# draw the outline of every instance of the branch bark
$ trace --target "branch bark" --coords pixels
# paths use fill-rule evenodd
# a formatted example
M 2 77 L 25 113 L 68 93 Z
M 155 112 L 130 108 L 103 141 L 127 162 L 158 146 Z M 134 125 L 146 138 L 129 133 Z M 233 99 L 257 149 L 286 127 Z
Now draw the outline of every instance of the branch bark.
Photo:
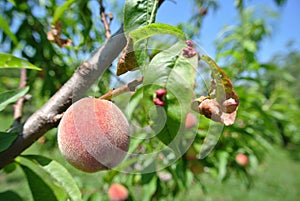
M 21 132 L 18 137 L 8 149 L 0 153 L 0 169 L 11 162 L 27 148 L 35 142 L 35 141 L 49 130 L 57 126 L 61 118 L 61 114 L 74 102 L 81 98 L 94 82 L 96 82 L 99 77 L 111 64 L 115 58 L 116 58 L 126 45 L 126 39 L 123 33 L 123 28 L 121 27 L 113 36 L 106 40 L 103 46 L 98 49 L 90 58 L 79 66 L 72 76 L 62 87 L 56 94 L 51 97 L 45 105 L 29 117 L 25 123 Z

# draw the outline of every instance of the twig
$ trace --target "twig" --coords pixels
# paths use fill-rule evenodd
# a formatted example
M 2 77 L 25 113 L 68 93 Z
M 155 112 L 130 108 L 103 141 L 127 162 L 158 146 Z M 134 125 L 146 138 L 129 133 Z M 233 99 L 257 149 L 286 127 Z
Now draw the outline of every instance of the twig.
M 140 77 L 132 81 L 127 84 L 120 87 L 116 89 L 111 90 L 107 93 L 101 96 L 100 99 L 103 99 L 110 100 L 113 98 L 111 97 L 117 96 L 123 93 L 131 91 L 135 91 L 135 88 L 142 83 L 143 79 L 143 77 Z
M 100 12 L 101 20 L 104 26 L 105 30 L 105 37 L 107 38 L 111 37 L 111 34 L 110 25 L 113 18 L 112 14 L 111 13 L 107 14 L 105 12 L 105 7 L 103 5 L 103 1 L 101 0 L 99 0 L 100 10 Z
M 15 105 L 13 106 L 14 110 L 14 120 L 17 125 L 21 124 L 22 113 L 23 103 L 26 101 L 25 96 L 19 98 Z M 21 88 L 25 87 L 27 82 L 26 69 L 24 68 L 22 68 L 20 72 L 20 81 L 19 88 Z

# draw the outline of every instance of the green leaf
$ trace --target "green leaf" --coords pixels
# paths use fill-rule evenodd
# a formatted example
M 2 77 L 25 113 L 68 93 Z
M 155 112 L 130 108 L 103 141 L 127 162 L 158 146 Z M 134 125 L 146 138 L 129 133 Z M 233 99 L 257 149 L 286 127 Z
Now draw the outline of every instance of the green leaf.
M 164 144 L 169 145 L 178 134 L 180 136 L 184 129 L 185 118 L 187 113 L 190 109 L 190 105 L 192 98 L 198 60 L 197 56 L 190 58 L 186 58 L 182 56 L 182 51 L 186 44 L 182 41 L 177 43 L 167 50 L 161 52 L 154 57 L 144 73 L 144 78 L 143 87 L 145 100 L 145 108 L 148 110 L 154 106 L 153 100 L 153 94 L 158 87 L 166 89 L 167 93 L 165 101 L 165 105 L 163 108 L 157 107 L 156 110 L 158 118 L 154 119 L 153 127 L 164 128 L 160 131 L 156 130 L 158 133 L 158 137 Z M 161 113 L 164 108 L 167 117 L 166 121 L 161 121 Z M 173 141 L 177 144 L 178 142 Z
M 142 40 L 150 37 L 155 35 L 162 34 L 167 34 L 172 35 L 182 40 L 186 40 L 185 34 L 181 30 L 176 27 L 170 25 L 157 23 L 154 23 L 137 29 L 131 32 L 130 33 L 129 35 L 132 39 L 134 44 Z
M 47 201 L 58 201 L 53 191 L 45 182 L 42 178 L 29 168 L 23 165 L 20 165 L 24 172 L 26 176 L 31 192 L 34 200 L 37 201 L 42 201 L 40 200 Z
M 0 132 L 0 152 L 4 151 L 5 150 L 15 141 L 18 136 L 18 133 L 12 133 Z
M 76 201 L 80 201 L 82 200 L 81 193 L 76 183 L 73 178 L 67 170 L 61 165 L 57 162 L 43 156 L 35 155 L 23 155 L 22 157 L 26 158 L 36 163 L 45 171 L 61 186 L 71 199 L 72 200 Z
M 128 34 L 129 33 L 133 30 L 134 30 L 142 26 L 145 26 L 155 22 L 155 18 L 159 2 L 159 0 L 142 0 L 144 1 L 138 0 L 126 0 L 124 10 L 124 32 Z
M 13 90 L 6 91 L 2 93 L 0 93 L 0 111 L 4 110 L 7 105 L 11 103 L 16 102 L 19 98 L 23 96 L 28 92 L 29 88 L 30 87 L 26 87 L 22 88 Z
M 8 54 L 0 53 L 0 71 L 2 67 L 3 68 L 23 68 L 37 70 L 42 70 L 29 62 L 25 60 L 14 56 L 10 54 Z
M 8 190 L 9 191 L 0 192 L 0 200 L 3 201 L 9 200 L 10 201 L 23 201 L 23 200 L 16 192 Z
M 17 37 L 11 32 L 9 24 L 8 25 L 7 20 L 5 20 L 2 16 L 1 14 L 0 17 L 0 27 L 7 36 L 9 36 L 14 44 L 17 45 L 18 43 Z
M 74 2 L 75 4 L 76 0 L 68 0 L 64 2 L 64 4 L 59 7 L 58 7 L 55 9 L 52 21 L 52 24 L 55 24 L 64 13 L 67 9 L 70 9 L 70 7 Z

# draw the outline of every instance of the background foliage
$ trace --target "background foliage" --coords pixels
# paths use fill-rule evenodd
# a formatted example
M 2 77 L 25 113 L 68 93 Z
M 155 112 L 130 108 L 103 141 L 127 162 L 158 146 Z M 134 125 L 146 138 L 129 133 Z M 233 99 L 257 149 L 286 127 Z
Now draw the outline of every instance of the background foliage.
M 255 183 L 264 163 L 266 154 L 282 147 L 288 151 L 275 156 L 267 157 L 268 161 L 279 160 L 286 161 L 287 154 L 299 149 L 300 137 L 299 132 L 299 109 L 300 99 L 297 95 L 300 89 L 298 81 L 300 75 L 299 68 L 300 54 L 289 45 L 285 55 L 274 55 L 274 59 L 266 63 L 262 63 L 256 58 L 261 43 L 273 33 L 268 27 L 268 18 L 257 18 L 256 9 L 244 7 L 243 0 L 232 1 L 239 13 L 238 22 L 235 26 L 224 27 L 222 37 L 216 40 L 216 61 L 226 71 L 233 82 L 241 103 L 236 122 L 233 126 L 225 127 L 220 138 L 212 139 L 218 141 L 212 152 L 205 158 L 200 160 L 196 158 L 200 150 L 211 121 L 200 116 L 196 137 L 186 154 L 172 165 L 160 171 L 147 174 L 125 174 L 114 170 L 91 174 L 81 173 L 66 163 L 57 150 L 56 129 L 53 129 L 40 139 L 28 150 L 23 154 L 36 154 L 21 156 L 1 171 L 0 179 L 1 184 L 0 200 L 4 200 L 8 197 L 12 200 L 65 200 L 69 198 L 75 200 L 97 200 L 108 200 L 107 190 L 111 183 L 122 183 L 129 189 L 129 200 L 161 200 L 184 199 L 186 195 L 194 196 L 200 194 L 208 199 L 214 192 L 210 189 L 224 188 L 213 184 L 217 181 L 228 182 L 232 185 L 243 183 L 250 189 Z M 0 1 L 1 15 L 0 22 L 0 34 L 1 52 L 11 54 L 23 58 L 41 70 L 27 70 L 29 93 L 33 96 L 23 107 L 23 120 L 43 105 L 68 79 L 80 63 L 100 44 L 105 41 L 105 31 L 100 20 L 98 1 L 36 1 Z M 13 123 L 13 109 L 10 104 L 28 92 L 18 90 L 20 69 L 9 69 L 0 67 L 0 109 L 1 107 L 0 122 L 1 136 L 5 134 Z M 218 12 L 218 0 L 194 0 L 193 2 L 199 9 L 197 13 L 191 13 L 190 21 L 178 25 L 191 39 L 198 38 L 206 12 Z M 86 95 L 99 96 L 105 93 L 111 88 L 122 84 L 139 73 L 134 72 L 120 77 L 115 76 L 116 65 L 114 64 L 90 90 Z M 47 39 L 47 33 L 58 19 L 62 25 L 62 38 L 73 40 L 73 45 L 62 48 Z M 249 164 L 245 167 L 236 163 L 235 156 L 241 152 L 249 157 Z M 121 9 L 117 2 L 106 2 L 106 7 L 116 15 Z M 137 110 L 132 120 L 140 121 L 146 124 L 147 119 Z M 200 79 L 195 90 L 200 95 L 207 90 Z M 164 44 L 151 38 L 150 44 L 157 47 L 164 45 L 170 46 L 171 41 Z M 3 93 L 14 93 L 14 99 L 8 102 Z M 145 141 L 139 145 L 149 150 L 154 149 Z M 208 68 L 201 71 L 209 81 Z M 125 8 L 124 19 L 131 23 Z M 286 2 L 276 0 L 275 4 L 281 6 Z M 122 96 L 114 101 L 120 104 Z M 294 159 L 299 160 L 299 155 L 293 154 Z M 295 196 L 300 194 L 291 187 Z M 124 27 L 130 30 L 138 27 Z M 191 188 L 195 183 L 198 188 Z M 137 148 L 132 144 L 131 150 Z M 146 19 L 153 20 L 150 15 Z M 116 19 L 123 19 L 119 15 Z M 240 199 L 231 197 L 226 199 Z M 293 164 L 291 169 L 297 166 Z

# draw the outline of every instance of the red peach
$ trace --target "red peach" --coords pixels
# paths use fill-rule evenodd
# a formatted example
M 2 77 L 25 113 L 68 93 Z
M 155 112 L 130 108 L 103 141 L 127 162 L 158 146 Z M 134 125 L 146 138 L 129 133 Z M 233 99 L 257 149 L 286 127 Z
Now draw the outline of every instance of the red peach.
M 157 90 L 156 91 L 156 95 L 158 98 L 163 96 L 167 93 L 165 89 L 159 89 Z
M 128 191 L 126 187 L 120 184 L 116 183 L 114 184 L 112 184 L 109 189 L 108 192 L 109 197 L 111 201 L 125 201 L 128 197 Z
M 124 158 L 128 150 L 130 140 L 129 131 L 129 126 L 127 120 L 119 108 L 110 101 L 91 98 L 84 98 L 71 105 L 64 114 L 58 128 L 58 145 L 62 154 L 70 164 L 79 169 L 86 172 L 94 172 L 112 168 L 119 164 Z
M 235 159 L 236 161 L 239 165 L 244 167 L 248 165 L 249 161 L 248 160 L 248 156 L 244 154 L 240 153 L 236 155 Z

